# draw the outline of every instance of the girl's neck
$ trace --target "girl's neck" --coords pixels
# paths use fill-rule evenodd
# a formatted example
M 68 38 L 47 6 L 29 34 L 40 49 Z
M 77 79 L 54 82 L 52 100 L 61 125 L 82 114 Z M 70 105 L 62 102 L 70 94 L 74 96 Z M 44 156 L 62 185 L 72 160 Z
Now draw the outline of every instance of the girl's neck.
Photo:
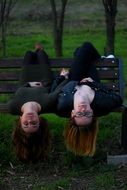
M 32 112 L 30 113 L 35 112 L 39 112 L 41 109 L 40 103 L 39 105 L 37 102 L 30 101 L 32 102 L 28 102 L 24 104 L 23 105 L 21 108 L 21 112 L 23 112 L 24 113 L 25 112 L 27 113 Z
M 76 107 L 83 104 L 86 105 L 84 104 L 89 105 L 90 105 L 94 98 L 95 94 L 95 93 L 89 86 L 85 85 L 83 85 L 75 87 L 77 88 L 77 90 L 74 95 L 74 107 Z

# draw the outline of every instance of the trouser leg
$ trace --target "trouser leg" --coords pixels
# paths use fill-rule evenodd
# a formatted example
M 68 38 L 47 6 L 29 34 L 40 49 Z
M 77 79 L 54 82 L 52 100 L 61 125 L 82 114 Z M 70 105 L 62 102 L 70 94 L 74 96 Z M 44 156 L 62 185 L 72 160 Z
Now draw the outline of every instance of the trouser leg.
M 42 80 L 44 79 L 45 81 L 45 79 L 52 80 L 53 78 L 52 72 L 51 69 L 49 62 L 48 56 L 44 50 L 40 50 L 36 51 L 37 56 L 37 60 L 40 65 L 41 63 L 41 67 L 42 73 L 41 72 Z
M 23 61 L 23 65 L 29 65 L 38 64 L 37 59 L 36 53 L 31 51 L 27 51 L 25 54 Z
M 37 56 L 38 63 L 41 64 L 48 64 L 49 66 L 49 61 L 47 53 L 43 50 L 39 49 L 41 50 L 38 50 L 35 52 Z
M 95 61 L 100 58 L 100 54 L 98 52 L 92 44 L 88 42 L 85 42 L 82 46 L 75 50 L 74 54 L 75 58 L 74 58 L 75 60 L 70 69 L 70 71 L 69 76 L 70 80 L 77 80 L 79 81 L 84 78 L 88 77 L 92 77 L 94 81 L 95 80 L 98 81 L 99 79 L 96 68 L 94 64 Z

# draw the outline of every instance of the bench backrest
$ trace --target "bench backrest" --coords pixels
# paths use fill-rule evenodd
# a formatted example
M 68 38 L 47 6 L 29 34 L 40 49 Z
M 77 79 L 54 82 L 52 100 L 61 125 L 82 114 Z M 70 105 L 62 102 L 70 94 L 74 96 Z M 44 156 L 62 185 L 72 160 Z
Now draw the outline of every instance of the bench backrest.
M 122 72 L 122 62 L 120 58 L 103 58 L 96 63 L 96 66 L 98 70 L 101 81 L 102 82 L 107 86 L 112 89 L 113 89 L 123 97 L 124 93 L 123 73 Z M 21 70 L 22 63 L 23 59 L 21 58 L 17 58 L 19 59 L 1 59 L 0 62 L 0 94 L 7 94 L 14 93 L 17 89 L 19 87 L 19 83 L 18 82 Z M 65 58 L 61 59 L 50 59 L 51 68 L 70 68 L 71 64 L 73 64 L 73 59 L 71 58 Z

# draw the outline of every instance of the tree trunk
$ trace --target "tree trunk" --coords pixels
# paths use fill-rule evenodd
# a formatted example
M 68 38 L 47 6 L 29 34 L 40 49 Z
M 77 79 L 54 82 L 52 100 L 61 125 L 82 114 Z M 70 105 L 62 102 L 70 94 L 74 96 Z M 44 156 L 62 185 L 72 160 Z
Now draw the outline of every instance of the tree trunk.
M 6 56 L 6 27 L 5 23 L 2 23 L 2 37 L 1 41 L 2 41 L 3 55 L 4 59 Z
M 65 8 L 68 0 L 61 0 L 61 10 L 58 15 L 58 11 L 56 9 L 56 4 L 55 0 L 50 0 L 51 5 L 52 9 L 53 19 L 53 27 L 54 41 L 54 45 L 57 58 L 58 57 L 62 56 L 63 54 L 62 50 L 63 38 L 63 30 L 64 22 Z
M 3 50 L 3 56 L 6 57 L 6 33 L 8 22 L 9 16 L 11 11 L 15 4 L 16 4 L 17 0 L 0 0 L 0 27 L 1 31 L 0 38 Z
M 106 42 L 105 51 L 105 55 L 114 54 L 115 50 L 114 46 L 115 40 L 115 19 L 117 12 L 117 0 L 102 0 L 103 2 L 103 3 L 105 10 L 106 26 Z
M 105 54 L 108 54 L 106 55 L 110 54 L 114 54 L 114 49 L 115 35 L 115 18 L 111 18 L 108 14 L 106 20 L 106 41 Z

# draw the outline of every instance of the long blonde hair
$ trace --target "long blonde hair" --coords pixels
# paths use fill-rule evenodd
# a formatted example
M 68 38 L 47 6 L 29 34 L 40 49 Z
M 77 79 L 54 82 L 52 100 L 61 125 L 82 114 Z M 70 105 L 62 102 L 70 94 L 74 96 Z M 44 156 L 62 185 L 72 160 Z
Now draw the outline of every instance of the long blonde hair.
M 65 128 L 64 133 L 65 143 L 67 148 L 73 152 L 78 155 L 84 155 L 93 156 L 95 152 L 96 148 L 96 141 L 98 130 L 98 123 L 97 118 L 93 118 L 92 123 L 86 126 L 82 127 L 78 127 L 75 123 L 73 119 L 74 118 L 71 118 L 68 123 L 66 127 Z

